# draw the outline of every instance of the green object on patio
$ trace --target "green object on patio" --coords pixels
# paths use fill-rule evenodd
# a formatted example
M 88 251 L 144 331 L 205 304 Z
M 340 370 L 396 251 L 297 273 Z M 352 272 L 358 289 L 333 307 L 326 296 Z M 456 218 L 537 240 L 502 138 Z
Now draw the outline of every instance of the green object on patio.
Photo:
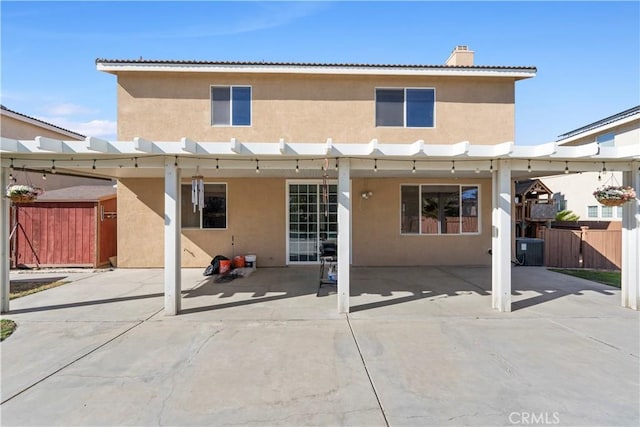
M 578 269 L 557 269 L 551 268 L 548 270 L 585 279 L 619 288 L 621 287 L 621 272 L 617 271 L 588 270 Z

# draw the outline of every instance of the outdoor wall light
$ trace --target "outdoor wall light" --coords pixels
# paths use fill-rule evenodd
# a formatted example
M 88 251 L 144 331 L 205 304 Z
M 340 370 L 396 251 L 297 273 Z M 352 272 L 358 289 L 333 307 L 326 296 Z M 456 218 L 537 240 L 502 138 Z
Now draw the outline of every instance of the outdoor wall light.
M 373 196 L 373 192 L 371 191 L 365 191 L 361 193 L 361 197 L 366 200 L 367 200 Z

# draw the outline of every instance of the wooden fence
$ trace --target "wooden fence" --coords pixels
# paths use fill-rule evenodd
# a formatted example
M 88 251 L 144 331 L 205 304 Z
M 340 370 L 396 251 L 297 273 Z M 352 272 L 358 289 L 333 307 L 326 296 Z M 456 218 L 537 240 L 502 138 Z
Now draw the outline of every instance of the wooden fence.
M 593 230 L 583 226 L 580 230 L 560 229 L 543 229 L 542 236 L 545 242 L 544 253 L 546 267 L 572 268 L 585 268 L 615 270 L 621 268 L 621 230 L 618 226 L 612 229 Z

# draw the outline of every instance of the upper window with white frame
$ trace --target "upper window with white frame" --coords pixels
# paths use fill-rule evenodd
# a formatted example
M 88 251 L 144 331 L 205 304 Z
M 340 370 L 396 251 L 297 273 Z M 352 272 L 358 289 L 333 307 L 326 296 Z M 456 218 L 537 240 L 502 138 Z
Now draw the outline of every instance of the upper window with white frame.
M 401 234 L 466 234 L 479 232 L 479 187 L 475 185 L 401 185 Z
M 224 183 L 204 183 L 204 205 L 200 211 L 200 207 L 194 208 L 192 201 L 192 184 L 181 184 L 181 224 L 183 228 L 216 229 L 227 229 L 227 185 Z
M 435 88 L 376 88 L 376 127 L 399 127 L 422 128 L 430 128 L 435 127 Z
M 211 117 L 213 126 L 251 126 L 251 112 L 252 90 L 251 86 L 211 86 Z

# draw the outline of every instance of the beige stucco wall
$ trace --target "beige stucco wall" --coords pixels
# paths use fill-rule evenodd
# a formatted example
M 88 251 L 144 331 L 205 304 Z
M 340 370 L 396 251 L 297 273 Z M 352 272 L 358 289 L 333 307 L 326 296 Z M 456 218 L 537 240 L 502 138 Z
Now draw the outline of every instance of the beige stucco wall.
M 353 198 L 352 211 L 353 215 L 352 222 L 353 265 L 364 266 L 439 265 L 489 265 L 491 260 L 487 252 L 491 245 L 491 180 L 417 180 L 395 179 L 353 179 L 352 184 Z M 473 235 L 400 235 L 400 188 L 401 184 L 429 184 L 480 185 L 480 233 Z M 367 200 L 358 196 L 364 191 L 373 191 L 373 196 Z
M 215 230 L 183 229 L 182 238 L 182 267 L 205 267 L 215 255 L 220 254 L 230 257 L 234 254 L 257 254 L 259 266 L 285 266 L 285 208 L 285 188 L 284 181 L 280 179 L 231 179 L 215 181 L 227 183 L 227 201 L 228 217 L 226 230 Z M 118 267 L 162 267 L 164 263 L 164 181 L 160 179 L 122 179 L 118 185 Z M 186 179 L 184 184 L 191 184 Z M 235 243 L 232 247 L 232 237 Z
M 0 115 L 0 122 L 1 136 L 6 138 L 26 140 L 33 139 L 38 136 L 53 138 L 63 140 L 80 140 L 80 137 L 72 137 L 68 134 L 54 131 L 54 130 L 14 118 L 4 114 Z
M 282 138 L 290 142 L 323 142 L 330 137 L 335 142 L 366 143 L 375 138 L 384 143 L 405 143 L 423 139 L 425 143 L 449 144 L 467 140 L 474 144 L 493 144 L 514 140 L 514 78 L 409 77 L 397 76 L 341 76 L 321 75 L 166 73 L 123 72 L 118 74 L 118 137 L 122 140 L 129 140 L 137 136 L 160 141 L 175 141 L 186 136 L 198 141 L 226 141 L 235 136 L 240 142 L 266 141 L 273 142 Z M 375 127 L 375 87 L 436 87 L 435 128 L 430 129 Z M 252 127 L 211 127 L 210 85 L 252 85 Z
M 491 259 L 486 253 L 491 244 L 490 235 L 490 180 L 447 181 L 453 184 L 480 184 L 481 232 L 477 235 L 465 235 L 417 236 L 400 234 L 400 183 L 441 183 L 445 181 L 383 179 L 356 179 L 352 180 L 353 265 L 360 266 L 400 265 L 488 265 Z M 226 182 L 228 186 L 228 230 L 214 230 L 182 229 L 182 267 L 205 267 L 215 255 L 220 254 L 230 257 L 234 254 L 255 253 L 260 267 L 286 265 L 286 179 L 244 178 L 240 179 L 220 179 L 215 182 Z M 120 181 L 118 187 L 118 267 L 162 267 L 164 254 L 163 229 L 163 179 L 126 179 Z M 365 190 L 374 192 L 374 196 L 367 201 L 357 196 Z M 236 244 L 232 248 L 232 235 Z

